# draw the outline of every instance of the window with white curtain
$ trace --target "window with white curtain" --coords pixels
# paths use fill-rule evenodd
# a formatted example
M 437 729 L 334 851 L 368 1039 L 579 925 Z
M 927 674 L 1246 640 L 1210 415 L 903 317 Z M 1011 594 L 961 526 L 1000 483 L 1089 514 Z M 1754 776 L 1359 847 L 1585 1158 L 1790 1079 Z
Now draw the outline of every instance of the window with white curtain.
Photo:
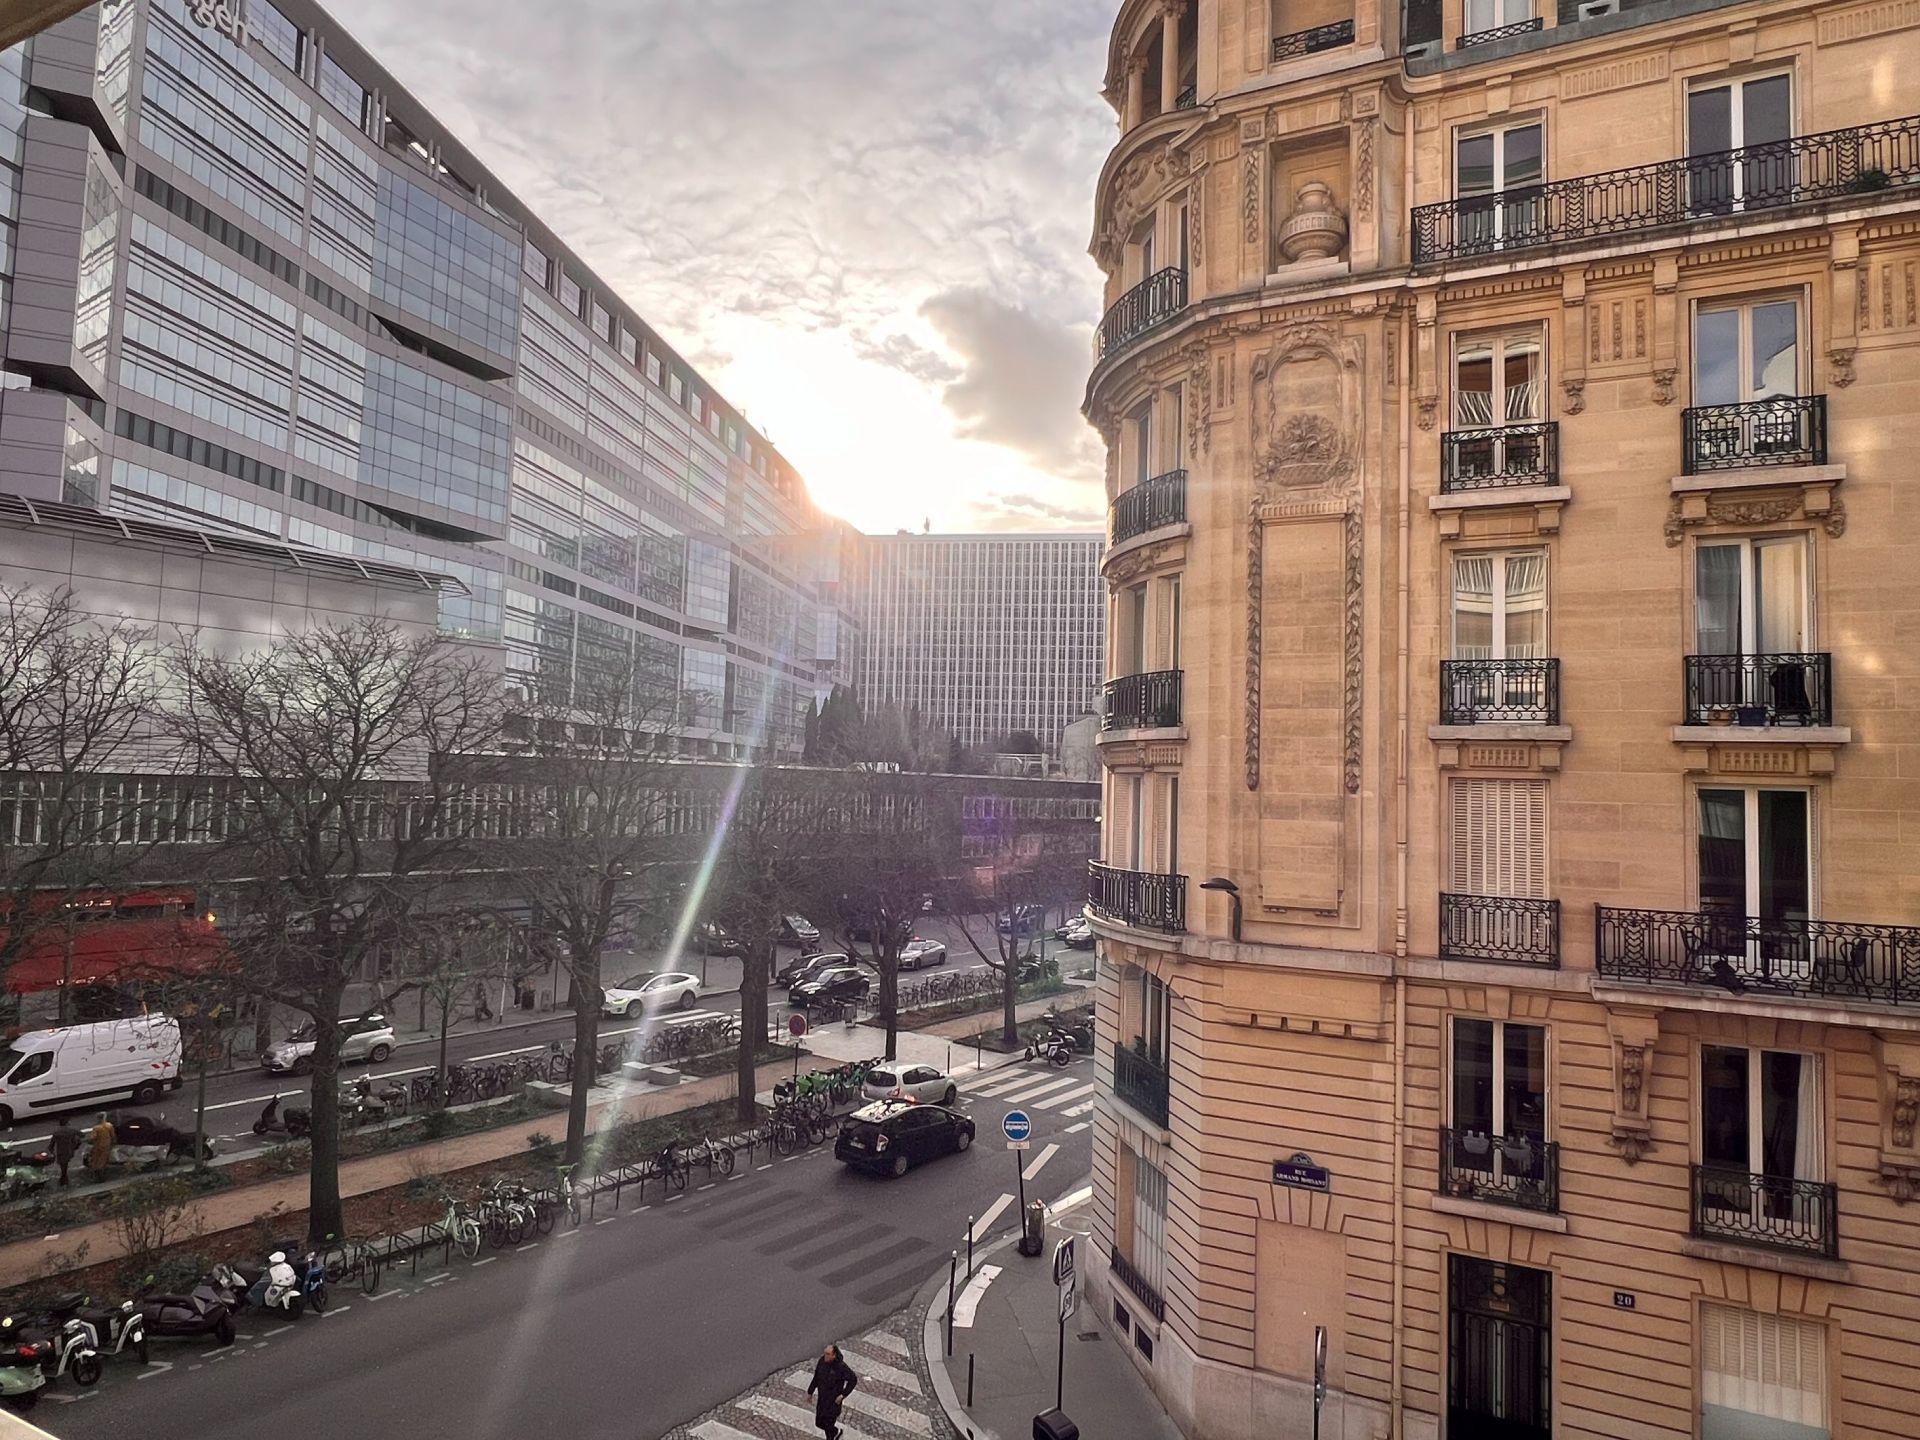
M 1448 893 L 1531 899 L 1548 898 L 1547 784 L 1544 780 L 1454 778 L 1448 787 L 1449 852 Z
M 1819 1323 L 1788 1315 L 1759 1313 L 1731 1306 L 1708 1303 L 1701 1306 L 1701 1440 L 1829 1440 L 1827 1329 Z
M 1456 346 L 1454 395 L 1455 429 L 1468 429 L 1537 423 L 1544 419 L 1543 366 L 1544 343 L 1542 327 L 1534 326 L 1499 335 L 1461 337 Z
M 1811 640 L 1808 538 L 1801 534 L 1750 539 L 1717 540 L 1697 546 L 1695 561 L 1695 653 L 1703 655 L 1795 654 L 1808 650 Z
M 1823 1164 L 1819 1069 L 1816 1057 L 1791 1051 L 1705 1045 L 1701 1046 L 1700 1123 L 1702 1172 L 1697 1202 L 1703 1220 L 1733 1224 L 1741 1234 L 1764 1238 L 1770 1232 L 1804 1234 L 1819 1201 L 1804 1188 L 1777 1182 L 1821 1180 Z
M 1547 657 L 1547 556 L 1545 551 L 1459 554 L 1454 557 L 1453 631 L 1452 658 L 1457 660 L 1528 659 Z

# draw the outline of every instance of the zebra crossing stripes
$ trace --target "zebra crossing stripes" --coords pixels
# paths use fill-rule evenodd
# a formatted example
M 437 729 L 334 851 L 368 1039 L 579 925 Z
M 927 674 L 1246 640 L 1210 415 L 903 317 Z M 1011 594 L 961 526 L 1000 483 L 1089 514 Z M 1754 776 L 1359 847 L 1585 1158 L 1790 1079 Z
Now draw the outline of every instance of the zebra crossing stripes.
M 1075 1117 L 1089 1113 L 1096 1108 L 1096 1102 L 1089 1100 L 1065 1110 L 1063 1114 L 1068 1117 Z
M 1043 1076 L 1029 1077 L 1026 1084 L 998 1089 L 989 1097 L 998 1102 L 1010 1102 L 1024 1104 L 1035 1097 L 1076 1084 L 1081 1077 L 1073 1076 L 1051 1078 Z
M 1088 1083 L 1058 1094 L 1047 1096 L 1036 1101 L 1029 1102 L 1037 1108 L 1050 1110 L 1069 1103 L 1077 1101 L 1095 1092 L 1098 1087 L 1096 1083 Z
M 737 1017 L 727 1012 L 714 1010 L 694 1010 L 682 1012 L 674 1012 L 654 1017 L 660 1026 L 671 1028 L 717 1020 L 730 1020 Z
M 991 1078 L 978 1082 L 970 1087 L 971 1092 L 978 1095 L 997 1096 L 1003 1091 L 1017 1088 L 1047 1075 L 1046 1071 L 1037 1072 L 1024 1067 L 1016 1067 L 994 1074 Z

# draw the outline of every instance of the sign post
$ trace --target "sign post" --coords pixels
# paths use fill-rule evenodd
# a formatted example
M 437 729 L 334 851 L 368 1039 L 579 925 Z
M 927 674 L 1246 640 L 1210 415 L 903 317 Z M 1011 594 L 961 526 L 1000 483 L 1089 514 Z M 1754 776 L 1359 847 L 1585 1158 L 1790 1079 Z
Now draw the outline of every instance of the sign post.
M 1077 1310 L 1077 1278 L 1075 1260 L 1075 1240 L 1071 1235 L 1057 1243 L 1054 1255 L 1053 1272 L 1059 1295 L 1058 1319 L 1059 1333 L 1056 1378 L 1056 1396 L 1055 1411 L 1063 1409 L 1064 1336 L 1066 1322 Z
M 788 1018 L 789 1033 L 795 1042 L 793 1046 L 794 1062 L 793 1081 L 797 1098 L 797 1072 L 801 1046 L 798 1042 L 808 1031 L 808 1021 L 804 1012 L 796 1012 Z
M 1002 1126 L 1009 1150 L 1016 1153 L 1016 1168 L 1018 1188 L 1018 1205 L 1023 1227 L 1025 1223 L 1024 1167 L 1020 1153 L 1030 1148 L 1032 1129 L 1030 1117 L 1024 1110 L 1015 1109 L 1010 1111 L 1003 1117 Z
M 1314 1440 L 1319 1440 L 1321 1412 L 1326 1390 L 1327 1332 L 1325 1326 L 1316 1326 L 1314 1344 L 1313 1432 Z

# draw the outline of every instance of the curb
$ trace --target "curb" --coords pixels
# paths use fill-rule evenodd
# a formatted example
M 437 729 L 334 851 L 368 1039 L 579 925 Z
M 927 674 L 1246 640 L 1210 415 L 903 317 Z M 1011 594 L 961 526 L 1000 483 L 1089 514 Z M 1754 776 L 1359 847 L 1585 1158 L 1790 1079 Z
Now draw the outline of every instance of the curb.
M 953 1437 L 957 1440 L 999 1440 L 997 1433 L 981 1426 L 968 1415 L 942 1362 L 935 1358 L 944 1348 L 944 1335 L 938 1302 L 948 1278 L 937 1272 L 916 1294 L 913 1304 L 921 1323 L 919 1347 L 915 1357 L 926 1370 Z M 975 1247 L 975 1264 L 1019 1241 L 1020 1232 L 1016 1229 L 982 1249 Z

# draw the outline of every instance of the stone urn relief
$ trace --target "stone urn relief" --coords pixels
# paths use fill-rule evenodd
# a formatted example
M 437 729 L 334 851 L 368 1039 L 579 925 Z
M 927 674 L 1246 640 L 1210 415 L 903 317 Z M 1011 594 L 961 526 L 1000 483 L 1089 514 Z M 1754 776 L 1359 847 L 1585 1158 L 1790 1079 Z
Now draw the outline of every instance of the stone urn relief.
M 1278 242 L 1280 251 L 1288 263 L 1328 260 L 1338 257 L 1345 244 L 1347 233 L 1346 220 L 1334 203 L 1332 192 L 1325 183 L 1315 180 L 1302 185 L 1297 194 L 1292 212 L 1279 228 Z

